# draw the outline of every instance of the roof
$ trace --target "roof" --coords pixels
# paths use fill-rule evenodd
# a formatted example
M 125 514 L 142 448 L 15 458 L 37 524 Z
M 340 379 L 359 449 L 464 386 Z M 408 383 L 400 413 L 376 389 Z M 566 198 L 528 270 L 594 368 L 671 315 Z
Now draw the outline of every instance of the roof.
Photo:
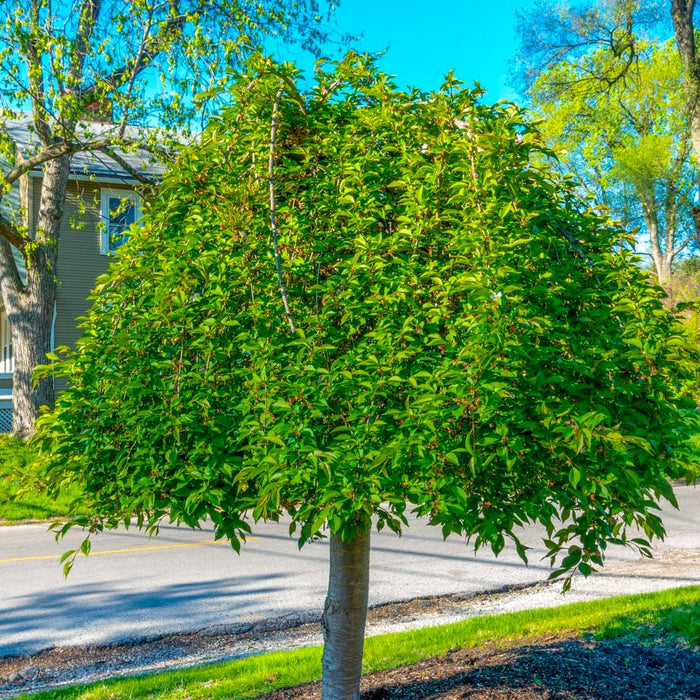
M 102 151 L 82 151 L 72 155 L 71 170 L 73 176 L 87 176 L 96 180 L 105 180 L 113 183 L 116 179 L 130 185 L 137 181 L 135 177 L 119 163 Z M 29 158 L 40 150 L 39 140 L 34 130 L 32 117 L 28 114 L 16 119 L 6 119 L 3 128 L 13 141 L 24 158 Z M 156 160 L 151 153 L 143 149 L 125 151 L 117 147 L 116 152 L 134 171 L 149 177 L 160 176 L 165 172 L 165 166 Z M 83 138 L 85 142 L 95 138 L 105 137 L 117 132 L 119 125 L 109 123 L 87 122 L 78 124 L 75 131 L 83 132 Z M 151 128 L 127 127 L 126 138 L 158 138 L 158 130 Z M 30 170 L 30 175 L 39 176 L 44 171 L 41 165 Z

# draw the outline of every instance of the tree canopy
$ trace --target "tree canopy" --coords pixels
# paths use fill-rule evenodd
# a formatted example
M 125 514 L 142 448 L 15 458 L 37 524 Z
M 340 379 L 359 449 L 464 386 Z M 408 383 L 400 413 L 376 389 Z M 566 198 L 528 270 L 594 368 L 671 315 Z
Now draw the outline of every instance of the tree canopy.
M 531 7 L 516 11 L 516 33 L 520 40 L 518 53 L 514 61 L 514 80 L 520 92 L 526 93 L 541 74 L 562 63 L 576 63 L 592 51 L 604 51 L 615 59 L 581 77 L 582 81 L 599 87 L 612 85 L 626 78 L 629 70 L 634 68 L 639 52 L 639 41 L 664 40 L 671 37 L 672 29 L 667 4 L 661 0 L 566 0 L 554 3 L 544 0 L 536 0 Z
M 53 489 L 65 481 L 82 485 L 89 515 L 74 521 L 94 532 L 132 519 L 154 532 L 163 518 L 195 526 L 210 517 L 217 533 L 238 548 L 253 521 L 289 515 L 302 543 L 330 532 L 332 547 L 367 546 L 372 524 L 401 531 L 408 507 L 437 526 L 499 552 L 510 537 L 525 557 L 517 528 L 528 521 L 544 524 L 548 550 L 563 572 L 588 572 L 601 563 L 609 541 L 647 549 L 646 538 L 663 533 L 654 505 L 661 496 L 674 500 L 668 480 L 686 474 L 684 412 L 694 406 L 682 384 L 695 379 L 677 323 L 627 248 L 628 235 L 583 206 L 570 185 L 537 162 L 547 153 L 537 132 L 514 105 L 485 106 L 451 75 L 436 93 L 402 92 L 367 60 L 352 55 L 326 73 L 320 65 L 312 88 L 302 92 L 295 68 L 260 62 L 236 82 L 233 105 L 210 123 L 197 147 L 184 153 L 108 275 L 99 280 L 76 352 L 52 368 L 70 381 L 52 413 L 42 418 L 39 436 Z M 646 535 L 627 535 L 635 525 Z
M 650 251 L 659 282 L 669 288 L 674 260 L 697 244 L 693 199 L 697 190 L 688 123 L 685 114 L 679 58 L 671 40 L 658 45 L 637 39 L 635 65 L 628 68 L 625 79 L 602 85 L 603 76 L 613 72 L 620 58 L 608 47 L 591 49 L 574 60 L 564 60 L 545 71 L 532 83 L 528 95 L 537 114 L 543 118 L 541 129 L 546 140 L 559 155 L 561 169 L 573 172 L 596 203 L 605 207 L 628 228 L 641 228 L 645 235 L 640 245 Z
M 562 157 L 566 167 L 573 168 L 599 204 L 610 206 L 614 214 L 622 217 L 624 226 L 640 224 L 643 239 L 639 248 L 650 252 L 659 280 L 670 293 L 677 262 L 700 243 L 700 208 L 698 204 L 698 157 L 700 153 L 700 112 L 698 108 L 698 58 L 694 34 L 695 2 L 684 0 L 641 2 L 637 0 L 584 0 L 552 4 L 538 1 L 533 8 L 519 12 L 517 26 L 520 45 L 514 64 L 513 79 L 523 95 L 531 96 L 538 112 L 571 119 L 571 134 L 583 140 Z

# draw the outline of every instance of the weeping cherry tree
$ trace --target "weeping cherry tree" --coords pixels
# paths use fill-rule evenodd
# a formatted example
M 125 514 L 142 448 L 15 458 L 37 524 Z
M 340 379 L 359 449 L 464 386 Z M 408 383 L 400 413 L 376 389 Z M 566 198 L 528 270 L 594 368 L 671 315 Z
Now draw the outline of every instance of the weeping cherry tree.
M 154 534 L 163 519 L 196 527 L 207 518 L 236 551 L 255 522 L 288 516 L 301 545 L 319 536 L 330 539 L 330 578 L 324 613 L 323 698 L 329 700 L 357 698 L 368 593 L 370 534 L 374 527 L 402 532 L 409 510 L 443 530 L 498 553 L 509 539 L 527 557 L 517 532 L 524 523 L 541 523 L 556 574 L 589 573 L 602 564 L 608 543 L 628 544 L 648 554 L 649 539 L 664 534 L 655 506 L 661 497 L 674 501 L 669 478 L 683 476 L 684 413 L 694 405 L 682 392 L 693 376 L 677 322 L 661 305 L 661 290 L 651 285 L 628 250 L 629 237 L 581 205 L 568 182 L 543 169 L 540 137 L 513 105 L 487 106 L 450 75 L 437 93 L 402 92 L 367 59 L 351 55 L 328 71 L 319 64 L 312 87 L 302 90 L 296 69 L 263 61 L 237 80 L 232 106 L 210 123 L 198 146 L 184 153 L 109 273 L 99 281 L 77 350 L 52 367 L 70 383 L 51 414 L 43 415 L 37 440 L 44 449 L 51 488 L 80 483 L 88 513 L 59 527 L 84 526 L 88 535 L 132 521 Z

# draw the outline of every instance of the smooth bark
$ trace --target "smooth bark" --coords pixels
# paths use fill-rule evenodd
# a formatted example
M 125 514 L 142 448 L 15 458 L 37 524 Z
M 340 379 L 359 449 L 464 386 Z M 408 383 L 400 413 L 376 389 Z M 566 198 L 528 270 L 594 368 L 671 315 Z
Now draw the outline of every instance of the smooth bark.
M 658 212 L 653 198 L 650 202 L 642 200 L 642 207 L 645 224 L 649 232 L 651 253 L 658 281 L 662 287 L 667 288 L 671 281 L 673 259 L 675 254 L 673 247 L 674 240 L 673 231 L 660 231 Z M 662 238 L 665 245 L 662 250 Z
M 362 663 L 363 644 L 368 601 L 370 538 L 370 529 L 367 525 L 351 542 L 344 542 L 339 535 L 330 535 L 330 563 L 328 592 L 322 618 L 324 638 L 322 690 L 322 700 L 358 700 Z

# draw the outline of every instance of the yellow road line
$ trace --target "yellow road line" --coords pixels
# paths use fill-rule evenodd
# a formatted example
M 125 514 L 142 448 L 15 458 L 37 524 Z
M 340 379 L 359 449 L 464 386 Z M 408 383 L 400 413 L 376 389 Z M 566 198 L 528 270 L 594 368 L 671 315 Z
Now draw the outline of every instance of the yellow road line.
M 91 551 L 89 556 L 96 555 L 104 555 L 167 549 L 215 545 L 230 544 L 225 540 L 215 540 L 210 541 L 191 543 L 183 543 L 163 545 L 156 545 L 141 547 L 116 549 L 112 550 Z M 0 564 L 15 562 L 54 559 L 60 558 L 62 554 L 55 554 L 0 559 Z M 248 537 L 246 541 L 260 539 L 256 537 Z

